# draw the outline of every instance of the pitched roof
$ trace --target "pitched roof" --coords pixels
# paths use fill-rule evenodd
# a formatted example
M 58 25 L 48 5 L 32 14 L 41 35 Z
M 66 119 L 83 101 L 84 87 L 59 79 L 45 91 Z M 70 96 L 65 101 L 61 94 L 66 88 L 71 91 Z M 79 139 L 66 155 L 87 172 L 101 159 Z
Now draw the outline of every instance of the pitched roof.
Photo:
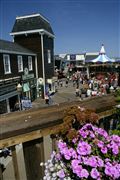
M 35 14 L 31 15 L 18 17 L 16 17 L 16 20 L 12 30 L 11 35 L 14 35 L 15 32 L 16 34 L 18 33 L 27 32 L 25 33 L 39 30 L 44 30 L 49 33 L 53 35 L 54 35 L 53 31 L 50 24 L 48 20 L 41 15 L 39 14 Z
M 99 62 L 103 63 L 108 62 L 115 62 L 115 60 L 114 59 L 110 59 L 109 56 L 108 58 L 105 52 L 105 49 L 103 43 L 98 57 L 94 57 L 93 59 L 88 59 L 87 62 L 91 62 L 95 63 Z
M 1 40 L 0 38 L 0 52 L 5 53 L 17 54 L 21 54 L 25 55 L 23 54 L 28 55 L 36 55 L 36 54 L 32 52 L 32 51 L 25 48 L 21 46 L 16 43 L 4 40 Z

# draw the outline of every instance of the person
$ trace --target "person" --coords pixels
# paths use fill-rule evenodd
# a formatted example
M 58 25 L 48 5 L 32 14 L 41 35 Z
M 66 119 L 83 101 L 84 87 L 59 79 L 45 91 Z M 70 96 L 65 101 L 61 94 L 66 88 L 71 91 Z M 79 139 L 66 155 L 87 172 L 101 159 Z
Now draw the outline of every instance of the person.
M 79 95 L 79 87 L 76 87 L 76 97 L 80 96 Z
M 62 80 L 59 82 L 61 88 L 63 85 L 63 84 Z
M 90 88 L 88 88 L 87 91 L 87 97 L 91 97 L 92 92 Z
M 46 93 L 45 98 L 45 103 L 49 105 L 49 97 Z
M 68 80 L 66 80 L 66 84 L 65 86 L 67 89 L 68 85 Z
M 14 108 L 15 111 L 19 111 L 20 110 L 20 106 L 19 102 L 16 102 Z

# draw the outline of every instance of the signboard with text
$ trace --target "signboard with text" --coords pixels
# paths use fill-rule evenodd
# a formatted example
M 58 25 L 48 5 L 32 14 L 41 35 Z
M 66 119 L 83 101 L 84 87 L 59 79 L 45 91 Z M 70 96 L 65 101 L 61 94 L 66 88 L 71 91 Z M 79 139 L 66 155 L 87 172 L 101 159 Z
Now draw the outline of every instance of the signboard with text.
M 25 74 L 27 75 L 22 75 L 22 80 L 27 80 L 33 78 L 34 78 L 34 74 Z

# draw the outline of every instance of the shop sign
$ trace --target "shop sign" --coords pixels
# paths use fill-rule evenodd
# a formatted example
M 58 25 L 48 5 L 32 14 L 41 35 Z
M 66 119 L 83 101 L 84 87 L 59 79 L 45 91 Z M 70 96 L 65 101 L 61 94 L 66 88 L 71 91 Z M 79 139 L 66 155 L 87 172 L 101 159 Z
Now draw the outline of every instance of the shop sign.
M 27 75 L 22 75 L 22 80 L 27 80 L 33 78 L 34 78 L 34 74 L 25 74 Z

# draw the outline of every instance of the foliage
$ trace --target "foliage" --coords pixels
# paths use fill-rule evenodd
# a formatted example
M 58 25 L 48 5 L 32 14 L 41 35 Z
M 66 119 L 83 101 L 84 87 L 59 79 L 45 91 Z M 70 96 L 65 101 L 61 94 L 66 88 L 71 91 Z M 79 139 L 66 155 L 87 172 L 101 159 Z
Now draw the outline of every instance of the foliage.
M 72 139 L 75 135 L 76 137 L 76 131 L 81 128 L 84 124 L 88 123 L 97 124 L 98 122 L 99 117 L 93 110 L 89 109 L 82 108 L 79 106 L 73 106 L 65 110 L 64 115 L 63 122 L 56 131 L 55 134 L 58 134 L 58 136 L 63 138 L 64 139 Z
M 116 129 L 111 131 L 112 134 L 115 134 L 120 136 L 120 108 L 115 107 L 117 108 L 115 108 L 115 113 L 117 116 L 117 125 Z
M 116 130 L 112 130 L 112 134 L 114 134 L 120 136 L 120 129 L 114 129 Z
M 120 96 L 117 96 L 115 100 L 117 101 L 115 102 L 120 102 Z
M 115 96 L 120 96 L 120 89 L 116 89 L 115 94 Z
M 120 102 L 120 89 L 117 89 L 115 92 L 115 96 L 116 98 L 114 99 L 118 102 Z
M 120 178 L 120 137 L 116 135 L 113 135 L 109 136 L 106 131 L 93 125 L 89 123 L 85 125 L 76 132 L 76 136 L 73 138 L 69 140 L 69 143 L 66 141 L 60 138 L 58 142 L 58 153 L 53 152 L 53 153 L 50 160 L 49 159 L 47 163 L 45 163 L 45 173 L 44 180 L 58 180 L 56 179 L 65 180 L 94 179 L 101 180 L 105 179 L 107 180 L 116 179 Z

